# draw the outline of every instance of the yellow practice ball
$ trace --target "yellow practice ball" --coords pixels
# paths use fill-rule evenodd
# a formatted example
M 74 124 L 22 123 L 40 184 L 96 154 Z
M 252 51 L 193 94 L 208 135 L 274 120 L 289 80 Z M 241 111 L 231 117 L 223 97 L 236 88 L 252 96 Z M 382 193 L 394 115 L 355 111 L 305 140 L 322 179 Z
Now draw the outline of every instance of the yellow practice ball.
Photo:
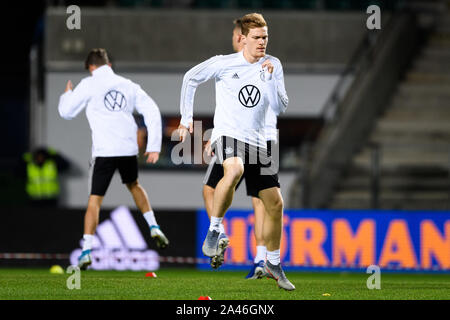
M 50 273 L 55 274 L 63 274 L 64 272 L 61 266 L 57 265 L 53 265 L 50 269 Z

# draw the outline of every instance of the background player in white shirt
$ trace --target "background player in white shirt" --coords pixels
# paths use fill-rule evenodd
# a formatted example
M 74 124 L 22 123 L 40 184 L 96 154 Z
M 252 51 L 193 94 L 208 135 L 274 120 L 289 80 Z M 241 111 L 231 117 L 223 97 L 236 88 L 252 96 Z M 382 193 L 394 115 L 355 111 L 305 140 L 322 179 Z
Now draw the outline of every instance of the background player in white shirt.
M 195 92 L 198 85 L 215 77 L 216 89 L 216 106 L 214 118 L 214 127 L 211 138 L 213 148 L 224 169 L 224 177 L 218 182 L 214 195 L 210 226 L 202 248 L 203 253 L 210 257 L 219 256 L 227 246 L 227 242 L 222 243 L 219 238 L 222 220 L 233 199 L 235 188 L 245 170 L 247 184 L 264 203 L 266 214 L 264 218 L 263 236 L 267 249 L 267 259 L 264 269 L 266 273 L 277 281 L 277 285 L 287 290 L 294 290 L 295 286 L 287 279 L 281 267 L 280 258 L 280 250 L 283 210 L 283 201 L 280 190 L 277 173 L 263 166 L 271 158 L 267 156 L 267 146 L 264 133 L 265 115 L 269 106 L 278 114 L 285 111 L 288 101 L 283 82 L 281 62 L 273 57 L 266 57 L 265 53 L 268 40 L 268 31 L 266 22 L 261 14 L 248 14 L 241 18 L 244 48 L 241 52 L 223 56 L 216 56 L 192 68 L 184 76 L 180 102 L 181 119 L 179 129 L 180 136 L 183 142 L 189 132 L 193 133 L 193 104 Z M 257 158 L 257 164 L 251 162 Z
M 86 269 L 91 263 L 91 253 L 93 237 L 99 220 L 100 207 L 115 170 L 118 169 L 122 180 L 132 195 L 136 205 L 143 214 L 150 227 L 151 236 L 155 239 L 158 247 L 165 248 L 169 242 L 157 223 L 146 192 L 138 181 L 138 171 L 137 156 L 138 152 L 137 135 L 137 126 L 132 113 L 135 109 L 142 114 L 149 133 L 146 151 L 147 163 L 156 163 L 159 157 L 162 137 L 161 116 L 156 103 L 142 90 L 140 86 L 127 79 L 115 74 L 111 68 L 107 54 L 104 49 L 93 49 L 89 53 L 85 62 L 85 67 L 92 75 L 83 79 L 73 91 L 71 80 L 67 82 L 65 93 L 61 95 L 58 107 L 60 115 L 65 119 L 69 120 L 75 117 L 84 109 L 92 132 L 92 164 L 91 189 L 84 221 L 84 240 L 83 251 L 79 258 L 79 269 Z
M 254 231 L 256 246 L 256 254 L 254 258 L 254 264 L 246 277 L 248 279 L 259 279 L 263 277 L 264 273 L 264 262 L 266 254 L 266 249 L 263 237 L 263 225 L 265 213 L 264 203 L 256 196 L 253 196 L 247 192 L 247 195 L 251 196 L 252 200 L 252 205 L 254 209 Z M 215 188 L 218 182 L 223 176 L 223 168 L 221 164 L 216 162 L 213 157 L 210 163 L 204 180 L 203 193 L 204 203 L 209 217 L 211 217 L 213 202 Z M 277 116 L 271 108 L 268 108 L 265 120 L 266 132 L 265 132 L 268 148 L 273 148 L 277 142 L 277 129 L 276 131 Z M 237 19 L 233 21 L 234 25 L 232 37 L 232 47 L 235 52 L 239 52 L 243 50 L 241 19 Z M 211 258 L 211 265 L 214 269 L 220 267 L 224 260 L 224 251 L 221 256 Z M 205 148 L 211 156 L 210 140 L 209 140 Z M 220 225 L 221 235 L 225 233 L 223 224 Z

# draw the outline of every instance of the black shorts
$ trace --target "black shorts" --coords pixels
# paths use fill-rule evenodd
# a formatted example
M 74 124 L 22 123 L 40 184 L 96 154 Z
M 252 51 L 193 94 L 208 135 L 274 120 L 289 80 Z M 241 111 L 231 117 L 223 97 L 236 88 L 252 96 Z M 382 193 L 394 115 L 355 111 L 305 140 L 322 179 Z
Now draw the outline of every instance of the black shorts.
M 271 141 L 268 142 L 268 149 L 264 149 L 256 147 L 229 137 L 221 137 L 213 146 L 216 157 L 215 161 L 208 168 L 207 174 L 204 181 L 205 184 L 215 188 L 218 182 L 223 176 L 223 169 L 222 164 L 225 159 L 232 157 L 241 157 L 244 163 L 244 173 L 239 184 L 244 177 L 248 196 L 259 197 L 259 191 L 273 187 L 280 187 L 278 173 L 278 166 L 271 166 L 275 162 L 272 157 L 272 151 L 275 144 Z
M 97 157 L 93 159 L 92 168 L 91 166 L 92 173 L 91 190 L 90 195 L 96 195 L 103 196 L 105 195 L 110 183 L 116 169 L 118 169 L 121 177 L 122 183 L 126 184 L 136 181 L 138 177 L 138 167 L 137 156 L 122 156 L 120 157 Z

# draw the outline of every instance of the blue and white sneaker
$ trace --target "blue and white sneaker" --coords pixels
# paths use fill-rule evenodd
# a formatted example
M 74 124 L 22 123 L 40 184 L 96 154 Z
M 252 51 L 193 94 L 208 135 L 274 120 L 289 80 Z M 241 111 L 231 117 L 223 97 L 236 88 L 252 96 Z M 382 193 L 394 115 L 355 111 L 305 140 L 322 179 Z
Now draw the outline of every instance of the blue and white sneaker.
M 248 275 L 247 274 L 246 279 L 251 279 L 249 280 L 256 279 L 260 279 L 265 275 L 264 266 L 264 262 L 265 261 L 261 260 L 259 262 L 254 264 Z
M 216 255 L 212 257 L 211 258 L 210 264 L 212 268 L 216 269 L 220 267 L 223 263 L 226 250 L 229 244 L 229 239 L 225 233 L 220 233 L 218 239 L 218 248 L 217 255 Z
M 208 231 L 202 247 L 202 251 L 204 255 L 213 258 L 211 257 L 218 256 L 219 254 L 218 246 L 219 238 L 219 232 L 215 230 L 212 231 L 208 229 Z
M 169 241 L 162 231 L 160 229 L 159 225 L 153 225 L 150 227 L 151 237 L 155 240 L 158 247 L 159 248 L 163 249 L 167 247 L 169 245 Z
M 82 252 L 78 259 L 78 266 L 80 269 L 81 270 L 86 270 L 88 266 L 92 264 L 91 252 L 90 248 L 89 250 L 86 250 L 82 251 Z

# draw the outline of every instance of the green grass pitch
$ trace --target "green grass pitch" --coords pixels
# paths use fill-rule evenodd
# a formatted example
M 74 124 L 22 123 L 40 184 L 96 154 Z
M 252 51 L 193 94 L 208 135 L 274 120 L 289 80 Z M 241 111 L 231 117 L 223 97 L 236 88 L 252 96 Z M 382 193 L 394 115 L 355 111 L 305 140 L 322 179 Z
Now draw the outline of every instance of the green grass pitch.
M 244 279 L 246 272 L 206 271 L 200 271 L 192 269 L 178 269 L 166 268 L 156 271 L 157 278 L 145 277 L 146 272 L 119 271 L 95 271 L 89 270 L 81 273 L 80 289 L 67 289 L 67 281 L 71 274 L 51 274 L 48 269 L 0 269 L 0 300 L 93 300 L 97 299 L 108 300 L 114 299 L 153 300 L 196 300 L 201 296 L 209 296 L 214 300 L 318 300 L 349 299 L 353 300 L 404 299 L 425 300 L 450 299 L 450 274 L 409 274 L 381 273 L 381 289 L 368 289 L 366 285 L 369 274 L 363 273 L 316 273 L 288 272 L 287 276 L 296 287 L 296 291 L 288 292 L 277 288 L 275 281 L 271 279 L 249 280 Z

